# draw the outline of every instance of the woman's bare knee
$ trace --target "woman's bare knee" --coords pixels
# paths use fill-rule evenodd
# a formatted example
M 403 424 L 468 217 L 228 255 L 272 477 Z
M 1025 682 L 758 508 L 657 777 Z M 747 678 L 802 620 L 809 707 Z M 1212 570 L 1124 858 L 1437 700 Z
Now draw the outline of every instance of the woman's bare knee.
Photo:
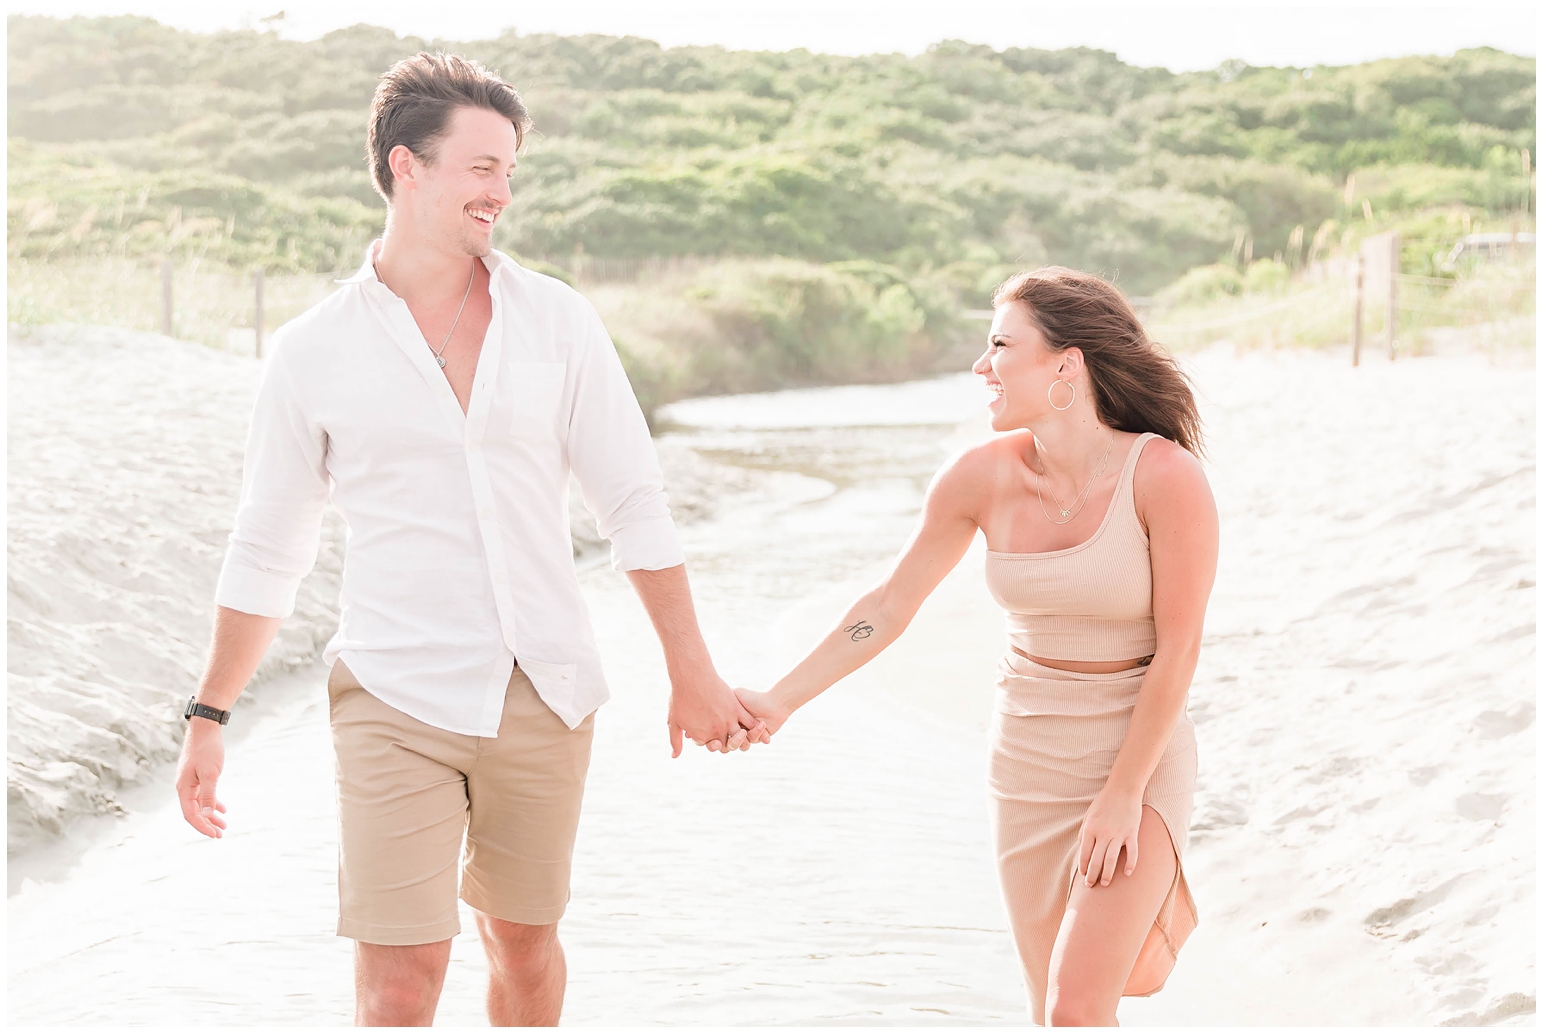
M 1045 1016 L 1050 1026 L 1106 1025 L 1114 1022 L 1121 994 L 1148 933 L 1173 882 L 1177 861 L 1168 832 L 1158 812 L 1144 807 L 1139 836 L 1140 849 L 1135 873 L 1127 876 L 1120 865 L 1110 885 L 1089 887 L 1079 881 L 1073 885 L 1051 959 Z
M 1056 1027 L 1087 1026 L 1111 1026 L 1115 1016 L 1105 1003 L 1097 1000 L 1096 996 L 1057 990 L 1047 999 L 1047 1026 Z

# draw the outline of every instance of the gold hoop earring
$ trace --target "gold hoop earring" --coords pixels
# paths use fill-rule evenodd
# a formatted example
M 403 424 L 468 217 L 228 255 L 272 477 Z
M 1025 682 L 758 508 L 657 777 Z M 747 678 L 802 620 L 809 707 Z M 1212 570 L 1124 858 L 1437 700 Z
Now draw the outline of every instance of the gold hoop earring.
M 1047 392 L 1047 399 L 1052 408 L 1058 411 L 1064 411 L 1070 408 L 1076 402 L 1076 390 L 1075 385 L 1067 381 L 1058 380 L 1051 383 Z M 1056 406 L 1053 400 L 1053 388 L 1059 384 L 1065 384 L 1071 389 L 1072 395 L 1066 406 Z

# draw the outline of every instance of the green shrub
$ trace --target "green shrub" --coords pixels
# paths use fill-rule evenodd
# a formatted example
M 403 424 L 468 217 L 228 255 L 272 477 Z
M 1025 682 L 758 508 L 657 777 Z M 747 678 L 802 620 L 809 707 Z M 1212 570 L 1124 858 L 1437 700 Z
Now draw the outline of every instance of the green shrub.
M 1243 288 L 1249 292 L 1270 292 L 1279 290 L 1289 284 L 1291 277 L 1290 269 L 1282 262 L 1272 259 L 1262 259 L 1251 263 L 1243 277 Z
M 699 272 L 631 286 L 582 284 L 606 314 L 630 374 L 646 398 L 916 374 L 962 336 L 958 308 L 985 308 L 992 288 L 1015 270 L 1053 262 L 1100 274 L 1134 295 L 1157 292 L 1174 305 L 1259 306 L 1247 293 L 1281 292 L 1286 268 L 1268 259 L 1242 272 L 1217 263 L 1280 253 L 1293 268 L 1380 230 L 1402 231 L 1404 272 L 1443 278 L 1442 257 L 1469 227 L 1531 229 L 1531 180 L 1521 155 L 1536 152 L 1536 60 L 1491 49 L 1309 69 L 1252 68 L 1239 61 L 1189 74 L 1130 66 L 1109 53 L 1083 48 L 1049 51 L 942 42 L 924 54 L 833 55 L 671 47 L 632 37 L 525 35 L 433 43 L 363 24 L 306 42 L 254 30 L 193 34 L 140 18 L 9 18 L 8 246 L 12 318 L 35 322 L 58 318 L 156 326 L 157 266 L 170 253 L 179 271 L 179 333 L 220 344 L 248 309 L 250 270 L 291 275 L 292 307 L 324 290 L 328 271 L 351 270 L 384 219 L 364 166 L 364 116 L 379 73 L 399 58 L 440 45 L 483 61 L 521 87 L 536 122 L 495 240 L 530 266 L 566 279 L 570 254 L 602 258 L 717 257 Z M 69 292 L 64 268 L 124 271 L 89 301 Z M 1306 338 L 1340 332 L 1338 300 L 1313 312 Z
M 644 39 L 506 34 L 473 42 L 425 41 L 363 24 L 307 42 L 251 30 L 198 35 L 139 18 L 20 17 L 9 19 L 10 256 L 32 258 L 177 255 L 309 273 L 349 266 L 382 220 L 363 161 L 364 118 L 377 75 L 393 61 L 431 45 L 459 50 L 501 71 L 525 91 L 537 127 L 514 181 L 516 203 L 499 223 L 498 246 L 529 256 L 788 256 L 815 262 L 863 260 L 900 268 L 915 286 L 957 262 L 977 265 L 975 277 L 954 268 L 938 283 L 977 306 L 1000 268 L 1058 262 L 1116 278 L 1130 292 L 1149 293 L 1187 271 L 1228 257 L 1240 230 L 1252 238 L 1256 255 L 1285 252 L 1294 228 L 1357 220 L 1367 199 L 1377 215 L 1458 203 L 1489 219 L 1528 206 L 1522 149 L 1536 153 L 1534 59 L 1486 49 L 1312 70 L 1227 66 L 1188 74 L 1132 67 L 1106 51 L 997 49 L 948 41 L 922 54 L 849 57 L 662 46 Z M 1359 188 L 1346 204 L 1345 175 L 1358 169 Z
M 1165 301 L 1178 305 L 1201 304 L 1221 297 L 1240 294 L 1244 289 L 1244 278 L 1233 266 L 1225 264 L 1213 264 L 1192 269 L 1162 292 L 1160 297 Z
M 786 259 L 729 261 L 651 282 L 628 285 L 586 285 L 585 290 L 600 310 L 646 409 L 690 395 L 743 392 L 824 383 L 890 381 L 925 373 L 959 338 L 957 315 L 939 310 L 946 293 L 878 265 L 835 264 L 826 266 Z

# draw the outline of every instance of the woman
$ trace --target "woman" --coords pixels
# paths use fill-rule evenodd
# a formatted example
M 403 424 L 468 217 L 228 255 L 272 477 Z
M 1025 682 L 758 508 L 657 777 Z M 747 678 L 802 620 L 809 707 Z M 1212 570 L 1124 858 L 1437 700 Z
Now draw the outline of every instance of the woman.
M 901 634 L 926 597 L 965 553 L 978 529 L 987 538 L 986 581 L 1006 613 L 1010 647 L 1000 665 L 991 738 L 990 784 L 1000 877 L 1036 1023 L 1113 1025 L 1119 998 L 1159 990 L 1197 916 L 1181 867 L 1194 791 L 1196 748 L 1185 705 L 1200 646 L 1204 613 L 1215 572 L 1218 530 L 1215 506 L 1199 462 L 1199 420 L 1193 395 L 1175 362 L 1151 343 L 1130 306 L 1112 284 L 1060 266 L 1020 273 L 997 289 L 988 349 L 973 367 L 995 396 L 988 406 L 996 437 L 957 456 L 933 479 L 920 524 L 887 577 L 853 606 L 824 640 L 767 693 L 740 691 L 743 705 L 775 732 L 793 711 L 878 654 Z

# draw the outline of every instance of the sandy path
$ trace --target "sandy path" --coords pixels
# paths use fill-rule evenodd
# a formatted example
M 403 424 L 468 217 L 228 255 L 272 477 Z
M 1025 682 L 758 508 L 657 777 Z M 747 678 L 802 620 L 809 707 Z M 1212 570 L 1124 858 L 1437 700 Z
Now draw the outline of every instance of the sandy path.
M 1345 994 L 1315 1001 L 1325 1022 L 1355 1018 L 1359 981 L 1381 971 L 1401 976 L 1411 993 L 1397 1005 L 1418 1022 L 1530 1022 L 1535 1008 L 1535 383 L 1532 369 L 1498 367 L 1481 358 L 1425 359 L 1336 371 L 1323 357 L 1288 353 L 1234 358 L 1216 352 L 1195 363 L 1214 430 L 1213 478 L 1222 510 L 1225 549 L 1192 704 L 1204 756 L 1194 842 L 1210 918 L 1234 931 L 1227 946 L 1282 973 L 1312 966 L 1315 982 L 1354 974 Z M 1371 962 L 1362 974 L 1346 958 Z
M 1211 354 L 1195 359 L 1212 436 L 1211 474 L 1224 517 L 1223 563 L 1191 705 L 1200 732 L 1201 790 L 1189 862 L 1203 920 L 1167 990 L 1122 1006 L 1126 1023 L 1530 1023 L 1534 1008 L 1534 373 L 1456 357 L 1345 369 L 1335 356 Z M 567 1023 L 1022 1023 L 1022 1001 L 987 848 L 981 735 L 1000 627 L 969 557 L 892 652 L 800 715 L 771 748 L 727 759 L 694 753 L 672 763 L 662 748 L 662 666 L 641 612 L 619 577 L 601 568 L 583 576 L 617 697 L 602 712 L 565 936 L 573 969 Z M 316 674 L 233 753 L 226 787 L 235 833 L 221 844 L 201 841 L 168 808 L 117 822 L 59 883 L 32 883 L 8 901 L 10 1022 L 334 1023 L 348 1018 L 348 946 L 332 936 L 334 839 L 327 738 Z M 915 479 L 878 475 L 830 498 L 806 482 L 802 504 L 732 513 L 686 534 L 704 625 L 731 677 L 761 684 L 824 622 L 904 533 L 917 502 Z M 479 1024 L 480 962 L 472 936 L 459 939 L 440 1022 Z
M 1339 355 L 1317 353 L 1233 354 L 1220 348 L 1189 361 L 1203 398 L 1211 451 L 1208 470 L 1223 518 L 1222 557 L 1191 703 L 1202 757 L 1189 867 L 1203 922 L 1164 993 L 1121 1006 L 1125 1023 L 1530 1023 L 1535 1012 L 1535 383 L 1533 369 L 1456 356 L 1347 368 Z M 847 684 L 949 727 L 983 732 L 990 714 L 989 684 L 1001 620 L 982 587 L 977 550 L 926 604 L 916 629 Z M 797 640 L 809 643 L 859 586 L 834 588 L 789 616 Z
M 690 1023 L 1019 1022 L 1020 994 L 987 850 L 981 757 L 976 741 L 887 715 L 856 695 L 834 695 L 802 716 L 801 731 L 770 749 L 724 759 L 697 751 L 669 760 L 662 724 L 663 668 L 644 616 L 619 575 L 600 567 L 584 579 L 617 695 L 601 714 L 566 932 L 572 980 L 566 1022 L 581 1024 Z M 233 833 L 220 843 L 202 841 L 168 808 L 124 822 L 90 851 L 62 883 L 32 883 L 9 902 L 10 1018 L 13 1023 L 342 1023 L 349 1017 L 349 946 L 331 934 L 336 892 L 330 749 L 318 672 L 302 690 L 310 702 L 271 718 L 232 754 L 223 790 Z M 702 576 L 697 593 L 716 643 L 740 642 L 731 665 L 746 674 L 768 663 L 755 631 L 774 625 L 777 616 L 727 600 Z M 468 919 L 441 1008 L 441 1024 L 479 1024 L 483 966 Z

